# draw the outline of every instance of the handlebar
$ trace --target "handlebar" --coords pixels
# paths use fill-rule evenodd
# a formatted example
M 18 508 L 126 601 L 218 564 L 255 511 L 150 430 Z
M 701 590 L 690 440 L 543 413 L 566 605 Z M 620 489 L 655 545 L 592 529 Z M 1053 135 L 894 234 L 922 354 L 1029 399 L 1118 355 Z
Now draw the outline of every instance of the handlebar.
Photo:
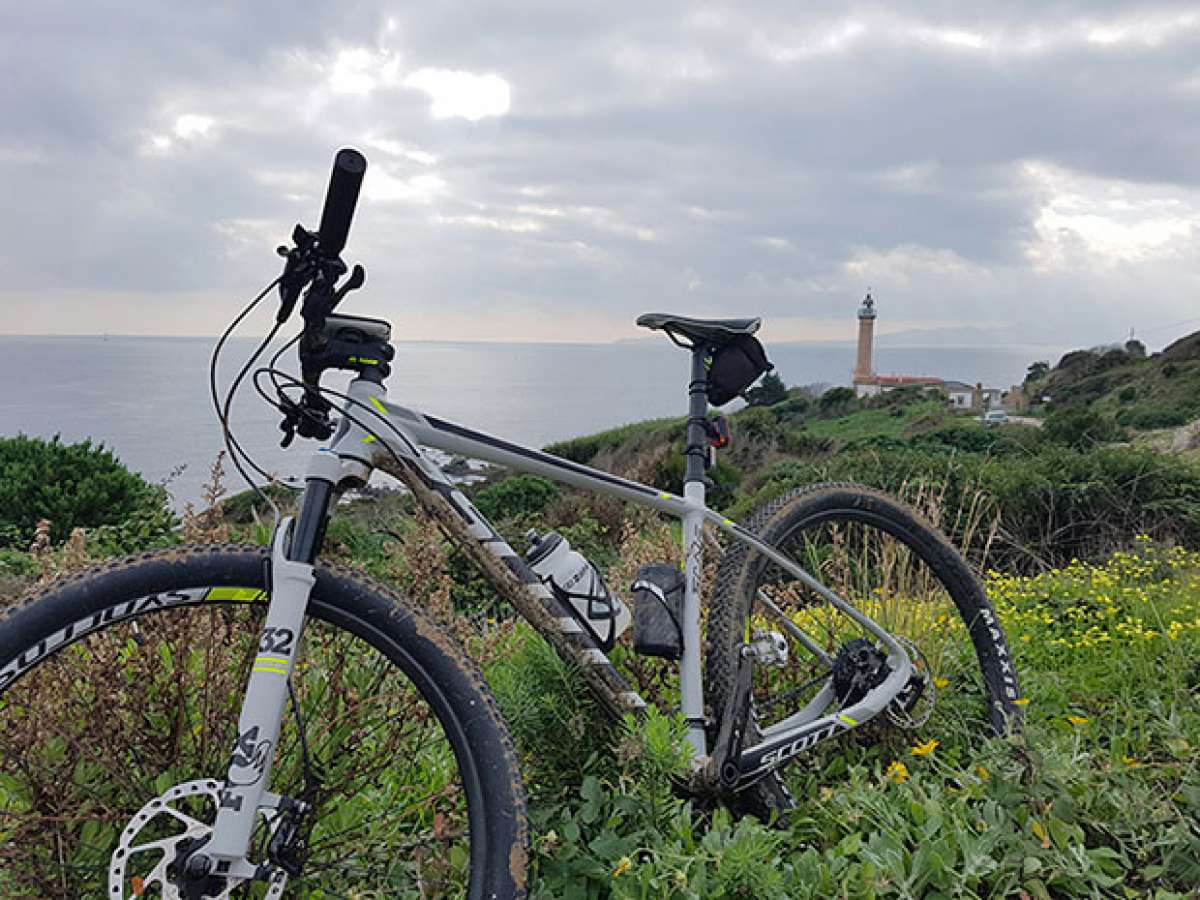
M 377 333 L 381 321 L 341 317 L 339 324 L 368 322 L 377 327 L 345 337 L 338 329 L 329 330 L 329 316 L 347 292 L 361 288 L 366 274 L 359 264 L 339 286 L 338 282 L 348 269 L 339 256 L 345 246 L 367 165 L 365 157 L 357 151 L 346 147 L 336 154 L 317 232 L 313 233 L 298 224 L 293 233 L 293 247 L 280 247 L 277 252 L 288 259 L 279 281 L 281 305 L 276 321 L 282 325 L 290 316 L 302 292 L 307 288 L 303 303 L 304 330 L 298 348 L 304 392 L 297 401 L 281 393 L 283 446 L 287 446 L 295 435 L 327 439 L 335 427 L 329 416 L 331 405 L 320 393 L 320 378 L 327 369 L 350 369 L 376 382 L 387 376 L 393 353 L 386 334 Z
M 318 231 L 318 245 L 320 254 L 327 259 L 337 258 L 345 246 L 367 164 L 365 157 L 356 150 L 347 148 L 339 151 L 335 158 Z

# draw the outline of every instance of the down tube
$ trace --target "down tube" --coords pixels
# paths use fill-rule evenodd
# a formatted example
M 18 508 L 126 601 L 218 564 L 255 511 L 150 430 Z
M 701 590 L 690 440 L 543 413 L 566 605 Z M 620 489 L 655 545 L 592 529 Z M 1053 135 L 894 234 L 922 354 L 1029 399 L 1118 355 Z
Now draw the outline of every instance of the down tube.
M 511 469 L 538 474 L 577 487 L 650 507 L 683 520 L 685 567 L 683 655 L 680 666 L 682 711 L 689 724 L 688 737 L 697 759 L 706 755 L 706 743 L 701 662 L 700 603 L 704 513 L 703 485 L 691 485 L 686 499 L 536 450 L 533 450 L 389 403 L 383 405 L 392 420 L 420 444 L 496 463 Z M 493 554 L 500 556 L 508 569 L 522 580 L 524 590 L 538 593 L 541 605 L 551 610 L 559 627 L 577 632 L 570 635 L 574 643 L 585 644 L 567 657 L 612 669 L 607 658 L 505 542 L 495 532 L 461 492 L 446 483 L 440 470 L 422 458 L 418 464 L 423 475 L 469 525 L 471 536 Z M 563 654 L 563 648 L 545 630 L 545 625 L 526 615 Z M 638 696 L 621 684 L 620 694 L 627 703 Z M 386 460 L 380 460 L 380 468 L 386 468 Z
M 397 477 L 410 489 L 426 511 L 443 526 L 459 548 L 488 578 L 491 583 L 550 644 L 562 658 L 577 667 L 603 706 L 615 716 L 642 710 L 647 704 L 619 673 L 605 654 L 579 624 L 478 511 L 466 496 L 434 465 L 422 457 L 395 459 L 384 453 L 377 456 L 375 461 L 378 468 Z

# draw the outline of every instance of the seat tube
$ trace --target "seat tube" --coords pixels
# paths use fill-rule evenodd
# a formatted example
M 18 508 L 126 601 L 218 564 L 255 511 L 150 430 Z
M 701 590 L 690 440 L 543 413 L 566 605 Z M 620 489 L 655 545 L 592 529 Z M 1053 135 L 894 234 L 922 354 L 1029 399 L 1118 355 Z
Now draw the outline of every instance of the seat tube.
M 692 350 L 691 377 L 689 383 L 689 399 L 684 496 L 695 507 L 684 515 L 682 523 L 684 557 L 683 650 L 680 666 L 682 712 L 688 724 L 688 740 L 697 759 L 707 755 L 701 665 L 700 611 L 700 583 L 703 564 L 703 529 L 706 494 L 705 462 L 707 454 L 707 350 L 701 345 Z

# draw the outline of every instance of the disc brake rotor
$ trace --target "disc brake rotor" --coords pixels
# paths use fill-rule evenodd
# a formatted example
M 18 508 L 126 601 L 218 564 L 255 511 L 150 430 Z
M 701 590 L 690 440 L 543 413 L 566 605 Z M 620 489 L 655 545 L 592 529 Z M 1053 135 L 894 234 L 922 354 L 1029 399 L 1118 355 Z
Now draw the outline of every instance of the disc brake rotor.
M 197 800 L 206 801 L 213 818 L 218 807 L 220 783 L 211 779 L 181 783 L 146 803 L 131 819 L 121 836 L 110 862 L 108 897 L 112 900 L 127 900 L 147 894 L 170 900 L 179 900 L 183 896 L 173 874 L 173 865 L 182 852 L 184 842 L 208 841 L 212 834 L 212 824 L 184 809 L 184 803 L 194 807 Z M 276 900 L 282 896 L 287 877 L 282 871 L 276 871 L 263 900 Z M 232 897 L 232 891 L 248 879 L 227 877 L 224 889 L 211 896 L 216 900 Z

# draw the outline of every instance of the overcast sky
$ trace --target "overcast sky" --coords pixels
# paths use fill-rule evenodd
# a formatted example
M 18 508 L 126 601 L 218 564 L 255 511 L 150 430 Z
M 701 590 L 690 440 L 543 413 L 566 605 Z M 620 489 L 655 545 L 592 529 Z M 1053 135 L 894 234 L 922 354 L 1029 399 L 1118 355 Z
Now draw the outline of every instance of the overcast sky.
M 297 220 L 315 227 L 330 161 L 338 146 L 359 147 L 371 163 L 346 259 L 367 264 L 368 283 L 346 310 L 391 318 L 397 337 L 499 340 L 604 340 L 636 336 L 632 318 L 649 309 L 696 315 L 763 315 L 773 340 L 850 338 L 855 307 L 868 285 L 878 297 L 881 330 L 1018 326 L 1031 337 L 1065 346 L 1123 338 L 1132 325 L 1154 346 L 1200 323 L 1200 14 L 1195 3 L 1031 2 L 886 4 L 637 2 L 338 3 L 14 2 L 0 1 L 0 333 L 213 334 L 279 266 L 273 250 Z

